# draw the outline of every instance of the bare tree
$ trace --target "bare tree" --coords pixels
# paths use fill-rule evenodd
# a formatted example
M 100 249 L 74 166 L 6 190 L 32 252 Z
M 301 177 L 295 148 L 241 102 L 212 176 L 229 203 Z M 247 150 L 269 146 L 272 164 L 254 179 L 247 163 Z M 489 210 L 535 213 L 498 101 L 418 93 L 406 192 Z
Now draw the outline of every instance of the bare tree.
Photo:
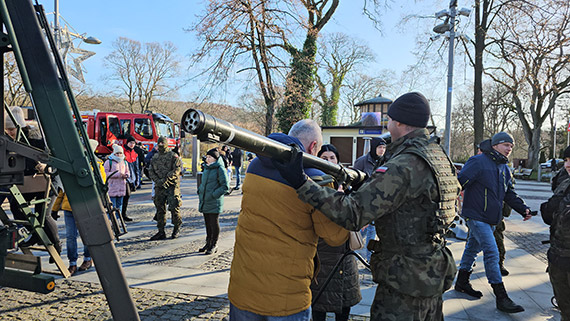
M 316 72 L 316 81 L 318 92 L 316 100 L 321 107 L 321 126 L 333 126 L 337 125 L 337 116 L 340 98 L 340 90 L 348 73 L 352 71 L 354 68 L 374 60 L 374 56 L 368 46 L 364 45 L 362 40 L 357 39 L 341 33 L 335 33 L 330 35 L 325 36 L 323 43 L 319 50 L 319 54 L 321 61 L 317 67 L 323 71 L 323 77 Z
M 473 119 L 473 104 L 472 93 L 460 95 L 462 98 L 458 99 L 452 115 L 452 121 L 454 128 L 452 135 L 450 152 L 452 159 L 459 161 L 464 161 L 474 154 L 471 148 L 471 144 L 477 146 L 485 137 L 489 138 L 496 133 L 502 131 L 507 131 L 512 132 L 516 130 L 517 116 L 511 97 L 504 87 L 496 83 L 490 83 L 485 85 L 482 91 L 484 93 L 482 103 L 484 119 L 486 119 L 483 129 L 483 138 L 480 140 L 475 140 L 474 131 L 475 131 Z
M 266 128 L 267 122 L 266 115 L 266 105 L 263 97 L 257 92 L 249 92 L 244 94 L 239 97 L 239 103 L 248 113 L 249 121 L 254 123 L 260 128 L 262 128 L 266 131 L 273 132 L 274 128 Z M 276 124 L 275 123 L 273 118 L 272 124 Z
M 279 108 L 278 117 L 281 130 L 288 131 L 289 126 L 301 118 L 305 118 L 312 99 L 312 92 L 314 85 L 315 60 L 318 34 L 329 20 L 338 6 L 339 0 L 284 0 L 280 1 L 262 0 L 207 0 L 208 6 L 198 23 L 187 30 L 196 32 L 203 46 L 194 54 L 194 63 L 210 62 L 200 75 L 208 75 L 207 85 L 213 86 L 220 85 L 236 72 L 254 71 L 255 77 L 264 98 L 266 106 L 266 134 L 273 126 L 271 122 L 277 107 L 274 102 L 278 99 L 276 89 L 284 80 L 279 70 L 289 70 L 285 82 L 288 105 L 287 109 Z M 364 13 L 371 17 L 376 17 L 380 11 L 374 10 L 377 4 L 385 0 L 364 0 Z M 292 41 L 300 35 L 305 38 L 301 47 L 295 46 Z M 234 70 L 236 65 L 246 66 L 238 70 Z M 290 57 L 291 63 L 286 62 Z
M 120 83 L 120 90 L 126 101 L 126 109 L 132 113 L 143 112 L 153 106 L 153 100 L 164 97 L 174 92 L 179 88 L 171 82 L 178 74 L 180 59 L 176 54 L 177 49 L 172 42 L 156 43 L 148 43 L 142 44 L 138 41 L 122 37 L 119 37 L 113 44 L 114 49 L 105 59 L 105 63 L 112 71 L 111 81 Z
M 474 52 L 473 56 L 468 56 L 474 68 L 474 89 L 473 104 L 474 126 L 474 141 L 473 150 L 476 151 L 476 144 L 482 140 L 484 136 L 484 123 L 485 121 L 483 109 L 483 74 L 484 68 L 483 55 L 489 43 L 487 40 L 487 34 L 491 26 L 504 5 L 517 1 L 507 0 L 475 0 L 475 39 L 473 43 L 474 47 Z M 465 51 L 469 54 L 469 49 Z
M 31 102 L 28 94 L 25 90 L 13 53 L 10 52 L 5 55 L 4 64 L 4 102 L 9 106 L 23 106 L 31 104 Z
M 500 62 L 486 72 L 495 81 L 503 85 L 512 97 L 514 105 L 529 147 L 528 152 L 529 163 L 533 167 L 538 164 L 541 145 L 541 135 L 542 125 L 550 114 L 560 96 L 570 91 L 570 55 L 564 52 L 570 44 L 570 3 L 566 0 L 545 0 L 536 2 L 505 6 L 499 15 L 500 21 L 495 27 L 497 50 L 492 52 Z
M 378 96 L 382 93 L 387 91 L 389 87 L 384 78 L 371 76 L 362 73 L 358 73 L 350 76 L 346 79 L 345 86 L 343 86 L 341 100 L 344 108 L 347 112 L 350 123 L 354 123 L 361 120 L 361 115 L 360 108 L 355 106 L 358 102 Z M 389 74 L 388 72 L 384 72 L 381 74 Z
M 203 73 L 209 75 L 205 84 L 211 87 L 215 87 L 225 82 L 229 77 L 235 65 L 245 65 L 238 72 L 252 71 L 264 101 L 265 107 L 265 116 L 264 131 L 266 135 L 272 132 L 277 99 L 276 78 L 278 83 L 282 77 L 279 73 L 279 68 L 286 66 L 279 55 L 286 55 L 283 49 L 283 39 L 288 32 L 282 29 L 282 25 L 286 25 L 283 21 L 287 19 L 287 14 L 281 10 L 277 4 L 271 1 L 263 0 L 209 0 L 207 10 L 196 25 L 192 26 L 189 30 L 195 32 L 203 45 L 194 53 L 193 58 L 194 63 L 209 62 Z
M 287 132 L 294 123 L 303 118 L 307 118 L 312 102 L 312 91 L 314 82 L 315 66 L 315 59 L 317 51 L 317 39 L 318 35 L 322 29 L 328 22 L 338 7 L 339 0 L 299 0 L 306 10 L 306 16 L 303 20 L 303 25 L 306 29 L 306 33 L 302 48 L 298 48 L 289 42 L 285 42 L 285 48 L 292 58 L 290 66 L 290 71 L 287 76 L 284 102 L 278 112 L 279 127 L 283 132 Z

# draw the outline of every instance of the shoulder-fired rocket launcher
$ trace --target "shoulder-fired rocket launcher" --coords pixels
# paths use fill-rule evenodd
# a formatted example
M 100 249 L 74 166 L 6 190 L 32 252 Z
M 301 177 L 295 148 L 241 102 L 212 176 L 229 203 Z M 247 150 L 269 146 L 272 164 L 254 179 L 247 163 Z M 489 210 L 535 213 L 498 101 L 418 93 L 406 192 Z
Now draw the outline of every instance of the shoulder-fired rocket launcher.
M 258 155 L 286 161 L 291 158 L 294 147 L 273 140 L 266 137 L 234 125 L 226 121 L 214 117 L 196 109 L 189 109 L 184 114 L 181 121 L 181 128 L 185 131 L 196 136 L 200 141 L 225 144 L 252 152 Z M 339 182 L 345 186 L 356 185 L 360 183 L 366 178 L 366 174 L 358 170 L 347 168 L 343 166 L 326 161 L 320 158 L 303 152 L 303 163 L 305 167 L 311 167 L 319 169 L 332 176 Z

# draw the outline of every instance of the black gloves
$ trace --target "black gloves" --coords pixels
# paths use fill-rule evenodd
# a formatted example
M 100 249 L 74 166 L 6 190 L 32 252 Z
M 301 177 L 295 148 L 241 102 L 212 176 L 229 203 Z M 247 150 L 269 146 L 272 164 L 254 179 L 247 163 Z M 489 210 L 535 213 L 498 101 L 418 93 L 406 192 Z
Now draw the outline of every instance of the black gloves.
M 272 158 L 272 162 L 274 166 L 280 173 L 283 178 L 295 189 L 297 189 L 306 182 L 307 178 L 303 168 L 303 153 L 297 145 L 293 145 L 292 156 L 288 161 L 282 162 Z

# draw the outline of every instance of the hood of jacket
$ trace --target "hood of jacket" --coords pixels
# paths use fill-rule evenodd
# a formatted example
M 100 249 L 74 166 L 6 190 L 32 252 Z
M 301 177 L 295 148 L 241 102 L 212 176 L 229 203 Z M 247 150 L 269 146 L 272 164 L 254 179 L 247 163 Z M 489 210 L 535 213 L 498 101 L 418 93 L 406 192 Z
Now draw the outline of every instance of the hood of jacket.
M 205 168 L 212 169 L 219 168 L 217 167 L 223 166 L 223 162 L 222 157 L 220 157 L 216 160 L 217 161 L 210 164 L 205 163 Z
M 283 133 L 273 133 L 267 136 L 267 137 L 271 139 L 282 143 L 288 145 L 294 144 L 298 145 L 303 152 L 305 152 L 305 149 L 303 145 L 298 138 L 292 137 Z M 270 157 L 258 156 L 259 159 L 263 165 L 264 166 L 273 168 L 273 165 Z

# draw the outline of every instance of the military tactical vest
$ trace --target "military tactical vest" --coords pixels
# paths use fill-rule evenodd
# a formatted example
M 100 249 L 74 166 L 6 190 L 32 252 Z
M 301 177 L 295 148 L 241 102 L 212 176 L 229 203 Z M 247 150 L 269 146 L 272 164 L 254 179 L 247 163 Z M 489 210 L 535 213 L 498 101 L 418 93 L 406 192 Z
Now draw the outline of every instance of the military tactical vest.
M 412 138 L 403 143 L 403 148 L 396 151 L 392 157 L 402 154 L 414 154 L 424 160 L 428 165 L 435 178 L 439 197 L 438 203 L 427 199 L 421 204 L 405 204 L 395 213 L 386 216 L 386 220 L 377 226 L 381 246 L 380 251 L 399 252 L 408 255 L 426 255 L 442 248 L 445 244 L 444 235 L 456 217 L 456 201 L 460 191 L 460 186 L 455 173 L 455 168 L 435 138 L 428 140 L 421 138 Z

